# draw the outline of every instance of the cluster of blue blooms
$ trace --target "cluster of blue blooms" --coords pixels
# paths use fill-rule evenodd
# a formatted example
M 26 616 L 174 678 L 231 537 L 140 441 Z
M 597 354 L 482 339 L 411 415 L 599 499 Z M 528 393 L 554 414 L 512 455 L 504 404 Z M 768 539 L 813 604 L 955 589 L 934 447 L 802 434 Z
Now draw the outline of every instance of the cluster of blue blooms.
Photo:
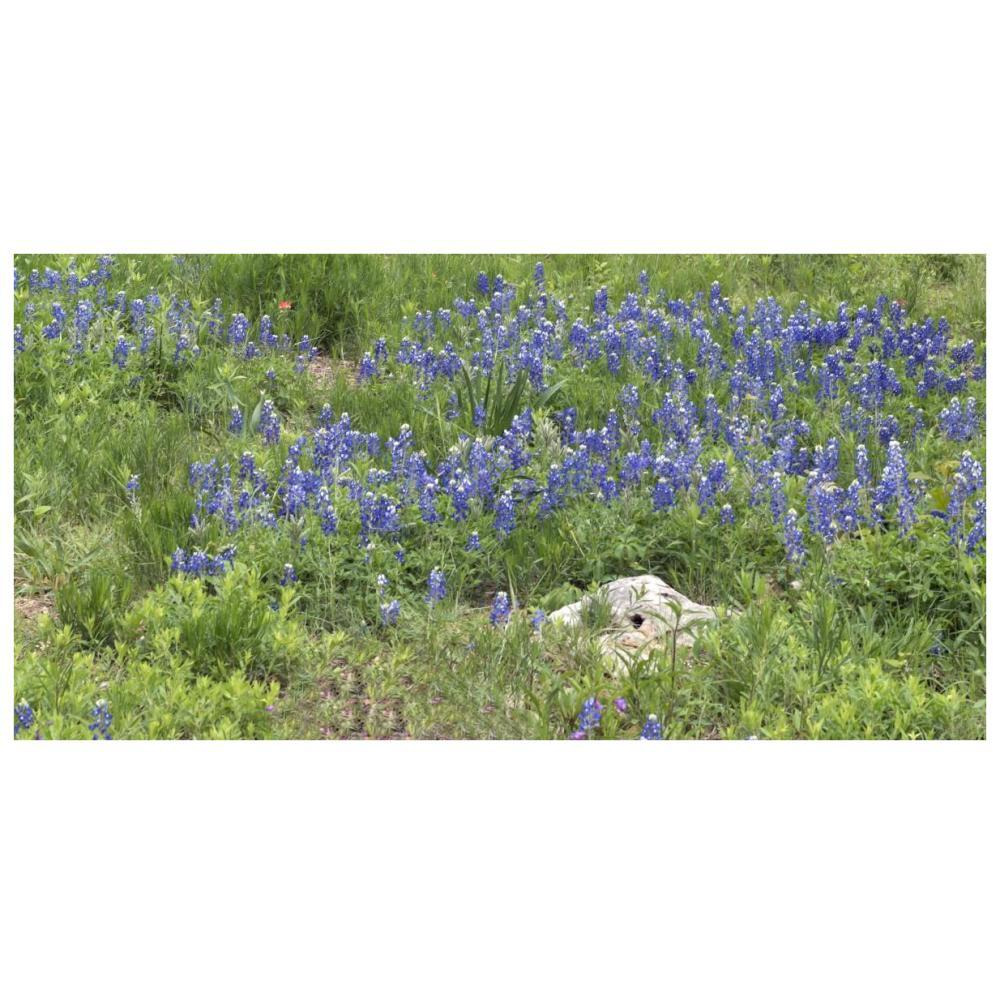
M 490 614 L 490 621 L 493 626 L 498 627 L 506 625 L 510 619 L 511 609 L 510 601 L 507 593 L 501 591 L 495 595 Z
M 584 701 L 578 716 L 576 730 L 570 733 L 569 738 L 573 740 L 588 740 L 600 726 L 603 713 L 603 706 L 596 697 L 590 697 Z M 662 725 L 658 718 L 655 714 L 649 714 L 644 723 L 638 739 L 647 740 L 660 740 L 662 736 Z M 618 714 L 624 715 L 628 713 L 628 702 L 623 698 L 616 698 L 613 703 Z
M 23 702 L 14 706 L 14 737 L 16 737 L 23 731 L 27 731 L 35 724 L 35 715 L 33 710 L 29 704 Z
M 913 530 L 928 493 L 908 472 L 908 457 L 924 432 L 956 441 L 976 435 L 983 426 L 976 399 L 955 397 L 931 420 L 905 397 L 955 394 L 985 371 L 973 341 L 955 347 L 946 320 L 909 324 L 902 306 L 883 297 L 853 312 L 843 303 L 832 319 L 823 319 L 802 302 L 790 315 L 771 297 L 734 313 L 717 285 L 689 302 L 649 294 L 647 277 L 612 310 L 607 290 L 597 292 L 591 316 L 570 321 L 564 303 L 549 297 L 539 268 L 531 298 L 519 302 L 516 287 L 482 273 L 476 285 L 484 303 L 458 298 L 450 310 L 419 312 L 393 356 L 382 339 L 363 365 L 363 380 L 410 369 L 421 389 L 453 380 L 462 366 L 485 375 L 502 359 L 510 376 L 525 374 L 534 387 L 543 386 L 559 362 L 580 369 L 623 369 L 634 379 L 619 386 L 616 406 L 599 425 L 581 426 L 581 412 L 570 406 L 553 414 L 560 435 L 556 461 L 548 461 L 536 444 L 534 415 L 528 407 L 496 438 L 462 432 L 457 446 L 432 465 L 407 426 L 390 439 L 354 430 L 348 414 L 325 408 L 316 427 L 289 444 L 279 469 L 264 471 L 250 451 L 237 464 L 193 463 L 189 479 L 197 494 L 191 526 L 195 532 L 210 518 L 219 518 L 230 535 L 249 524 L 275 528 L 316 518 L 325 537 L 337 534 L 340 513 L 357 519 L 360 545 L 392 541 L 402 562 L 402 534 L 446 521 L 472 523 L 464 547 L 476 551 L 484 528 L 500 543 L 531 517 L 541 520 L 587 498 L 608 503 L 645 491 L 659 514 L 689 500 L 728 528 L 736 525 L 740 511 L 728 497 L 743 490 L 753 511 L 764 509 L 780 531 L 786 560 L 799 567 L 806 563 L 811 538 L 828 545 L 864 527 L 895 527 L 902 536 Z M 984 547 L 982 474 L 965 462 L 947 514 L 950 541 L 972 555 Z M 810 444 L 811 426 L 802 416 L 813 391 L 836 431 L 820 445 Z M 281 445 L 280 413 L 266 400 L 259 419 L 262 441 L 272 449 Z M 445 596 L 444 577 L 432 572 L 427 597 L 434 604 Z M 223 332 L 234 341 L 247 338 L 247 324 L 236 315 Z M 383 621 L 396 617 L 395 607 L 382 602 Z M 242 414 L 235 410 L 230 429 L 241 431 Z M 788 500 L 787 489 L 805 501 Z
M 87 725 L 93 740 L 112 740 L 111 729 L 113 718 L 108 702 L 104 700 L 98 700 L 90 712 L 91 722 Z M 18 737 L 23 732 L 27 732 L 36 725 L 36 715 L 32 707 L 27 703 L 23 701 L 14 707 L 14 738 Z M 36 729 L 35 738 L 41 738 L 40 729 Z
M 578 728 L 569 737 L 574 740 L 582 740 L 588 738 L 593 731 L 600 726 L 603 708 L 602 704 L 594 697 L 590 697 L 584 703 L 581 709 L 578 720 Z
M 223 574 L 232 564 L 235 556 L 236 549 L 233 545 L 226 548 L 216 556 L 211 556 L 201 549 L 197 549 L 188 554 L 182 548 L 178 548 L 172 553 L 171 566 L 172 571 L 196 577 L 207 575 L 211 576 Z
M 68 358 L 84 353 L 106 351 L 110 362 L 120 370 L 130 369 L 134 355 L 155 357 L 159 362 L 164 354 L 175 366 L 201 357 L 206 342 L 225 347 L 239 359 L 250 361 L 273 353 L 296 354 L 295 371 L 301 374 L 318 351 L 306 335 L 295 345 L 288 333 L 275 334 L 272 318 L 264 314 L 256 329 L 243 313 L 225 314 L 221 300 L 217 300 L 203 313 L 195 313 L 192 302 L 172 297 L 166 306 L 154 287 L 140 297 L 130 297 L 122 290 L 111 296 L 108 288 L 115 270 L 112 256 L 101 256 L 96 269 L 81 277 L 72 262 L 65 273 L 46 268 L 43 274 L 33 269 L 26 278 L 14 268 L 14 287 L 29 297 L 24 307 L 25 324 L 14 327 L 14 345 L 16 354 L 47 342 L 68 342 Z
M 443 571 L 437 568 L 432 570 L 428 578 L 427 587 L 428 590 L 426 598 L 427 602 L 432 605 L 437 604 L 446 597 L 446 578 Z
M 112 737 L 111 731 L 112 717 L 108 702 L 99 700 L 91 712 L 92 721 L 88 726 L 94 740 L 104 739 L 109 741 Z
M 985 414 L 975 396 L 958 395 L 985 376 L 985 351 L 972 340 L 956 343 L 945 319 L 910 322 L 901 304 L 882 297 L 857 309 L 843 303 L 827 318 L 802 301 L 790 314 L 772 297 L 735 310 L 716 283 L 687 302 L 656 290 L 643 272 L 636 290 L 614 299 L 605 287 L 596 292 L 589 312 L 574 314 L 549 292 L 540 263 L 530 287 L 518 288 L 499 275 L 479 274 L 472 299 L 456 298 L 451 308 L 416 313 L 395 349 L 381 338 L 361 362 L 360 381 L 408 374 L 423 393 L 439 384 L 453 420 L 465 416 L 458 445 L 434 463 L 419 448 L 409 426 L 389 439 L 354 429 L 348 414 L 325 409 L 313 430 L 288 440 L 274 401 L 263 401 L 257 425 L 263 452 L 245 451 L 237 465 L 212 460 L 189 467 L 196 506 L 189 525 L 196 537 L 212 518 L 231 536 L 245 526 L 299 528 L 314 519 L 327 539 L 338 534 L 341 514 L 348 517 L 365 549 L 386 541 L 403 561 L 403 535 L 450 521 L 466 525 L 465 550 L 481 550 L 481 533 L 503 543 L 526 522 L 569 511 L 578 501 L 592 499 L 608 504 L 644 493 L 659 514 L 691 501 L 726 527 L 735 527 L 744 510 L 735 494 L 746 493 L 749 518 L 764 513 L 779 530 L 786 560 L 800 568 L 814 538 L 827 546 L 864 527 L 892 528 L 908 536 L 928 509 L 929 491 L 909 470 L 909 458 L 926 437 L 945 446 L 983 436 Z M 37 334 L 15 329 L 15 349 L 51 338 L 85 344 L 94 327 L 112 328 L 111 360 L 121 368 L 168 335 L 177 362 L 196 354 L 197 342 L 215 339 L 248 359 L 293 347 L 265 316 L 254 331 L 245 314 L 224 314 L 220 300 L 197 317 L 188 301 L 163 302 L 154 290 L 137 299 L 107 291 L 114 263 L 108 256 L 87 276 L 49 271 L 14 277 L 30 298 L 24 308 Z M 523 375 L 533 391 L 545 388 L 561 369 L 617 377 L 616 408 L 595 424 L 573 406 L 553 412 L 559 436 L 553 459 L 537 446 L 533 411 L 525 407 L 496 438 L 477 434 L 486 411 L 459 411 L 459 376 L 487 376 L 501 362 L 509 382 Z M 947 507 L 931 513 L 946 520 L 950 542 L 972 556 L 985 547 L 983 466 L 964 452 Z M 217 574 L 231 564 L 233 547 L 216 556 L 176 549 L 172 568 L 192 575 Z M 429 603 L 445 598 L 445 577 L 436 570 L 427 583 Z M 811 399 L 819 421 L 834 430 L 820 445 L 812 444 Z M 245 415 L 234 407 L 228 428 L 244 435 Z M 381 596 L 381 617 L 392 623 L 399 608 Z M 497 598 L 494 623 L 505 623 L 510 604 Z M 138 480 L 127 484 L 129 498 L 137 500 Z M 299 354 L 314 353 L 306 338 Z

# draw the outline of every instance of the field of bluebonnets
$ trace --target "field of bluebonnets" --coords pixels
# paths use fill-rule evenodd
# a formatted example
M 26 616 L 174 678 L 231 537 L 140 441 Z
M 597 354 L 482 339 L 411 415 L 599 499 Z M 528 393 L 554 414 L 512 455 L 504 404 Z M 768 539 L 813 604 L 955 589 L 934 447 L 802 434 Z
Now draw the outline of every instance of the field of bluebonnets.
M 985 259 L 961 256 L 531 257 L 405 256 L 15 257 L 15 735 L 24 738 L 368 737 L 707 738 L 985 737 Z M 577 630 L 546 622 L 548 613 L 615 578 L 651 573 L 722 614 L 692 645 L 612 671 L 596 651 L 597 610 Z

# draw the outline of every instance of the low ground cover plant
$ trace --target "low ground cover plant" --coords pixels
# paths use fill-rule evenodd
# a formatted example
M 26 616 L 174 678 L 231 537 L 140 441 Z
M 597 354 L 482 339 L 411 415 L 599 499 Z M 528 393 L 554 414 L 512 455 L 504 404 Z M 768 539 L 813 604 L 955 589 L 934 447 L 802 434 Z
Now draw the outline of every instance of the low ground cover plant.
M 442 256 L 15 258 L 15 734 L 19 737 L 548 737 L 552 738 L 981 737 L 985 736 L 985 261 L 970 257 L 492 258 Z M 606 665 L 595 638 L 609 618 L 591 616 L 576 630 L 547 623 L 548 614 L 612 579 L 651 572 L 723 616 L 686 648 L 667 643 L 622 667 Z

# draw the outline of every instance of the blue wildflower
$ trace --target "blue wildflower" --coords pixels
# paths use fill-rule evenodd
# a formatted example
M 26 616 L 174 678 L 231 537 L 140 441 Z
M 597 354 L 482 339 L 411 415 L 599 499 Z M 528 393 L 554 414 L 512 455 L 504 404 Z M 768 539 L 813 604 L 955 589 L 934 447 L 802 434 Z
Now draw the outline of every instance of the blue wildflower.
M 660 721 L 655 714 L 649 714 L 643 726 L 639 739 L 642 740 L 662 740 L 662 726 Z
M 581 740 L 587 738 L 600 724 L 603 709 L 602 705 L 594 696 L 584 702 L 578 716 L 578 729 L 569 736 L 575 740 Z
M 122 370 L 126 368 L 130 351 L 134 345 L 122 336 L 119 336 L 113 352 L 113 362 Z
M 784 541 L 789 562 L 799 565 L 803 565 L 806 555 L 802 532 L 799 528 L 797 522 L 797 512 L 791 508 L 787 512 L 784 518 Z
M 508 623 L 510 615 L 510 605 L 509 598 L 506 592 L 498 592 L 495 596 L 490 615 L 490 621 L 492 625 L 497 626 Z
M 271 400 L 266 399 L 262 405 L 259 423 L 259 429 L 267 445 L 274 445 L 278 443 L 281 431 L 279 417 Z
M 426 599 L 429 604 L 434 605 L 446 597 L 446 578 L 444 572 L 440 569 L 434 568 L 430 573 L 427 584 L 428 591 Z
M 35 715 L 33 709 L 25 702 L 14 706 L 14 736 L 17 737 L 21 731 L 27 731 L 35 722 Z
M 104 739 L 109 741 L 112 737 L 110 730 L 112 722 L 112 715 L 109 708 L 109 704 L 104 700 L 99 700 L 91 712 L 93 720 L 88 726 L 90 731 L 93 732 L 93 740 Z
M 495 529 L 502 535 L 509 535 L 516 527 L 515 505 L 512 493 L 508 490 L 503 493 L 496 503 L 496 514 L 494 524 Z

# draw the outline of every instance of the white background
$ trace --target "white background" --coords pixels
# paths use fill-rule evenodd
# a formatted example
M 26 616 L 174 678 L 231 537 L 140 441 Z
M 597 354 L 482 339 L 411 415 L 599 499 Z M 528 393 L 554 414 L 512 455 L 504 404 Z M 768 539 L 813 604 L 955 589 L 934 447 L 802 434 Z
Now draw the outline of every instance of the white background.
M 200 3 L 20 3 L 5 12 L 1 246 L 7 266 L 14 251 L 989 251 L 989 34 L 978 3 L 700 3 L 694 4 L 360 3 L 316 13 L 312 4 Z M 0 949 L 6 988 L 39 990 L 558 989 L 964 990 L 989 984 L 990 750 L 987 743 L 599 743 L 147 743 L 14 745 L 0 738 L 2 899 Z M 3 601 L 11 604 L 12 350 L 0 346 L 3 389 Z M 1 704 L 11 714 L 10 609 L 5 612 Z M 10 275 L 0 280 L 0 308 L 11 315 Z

